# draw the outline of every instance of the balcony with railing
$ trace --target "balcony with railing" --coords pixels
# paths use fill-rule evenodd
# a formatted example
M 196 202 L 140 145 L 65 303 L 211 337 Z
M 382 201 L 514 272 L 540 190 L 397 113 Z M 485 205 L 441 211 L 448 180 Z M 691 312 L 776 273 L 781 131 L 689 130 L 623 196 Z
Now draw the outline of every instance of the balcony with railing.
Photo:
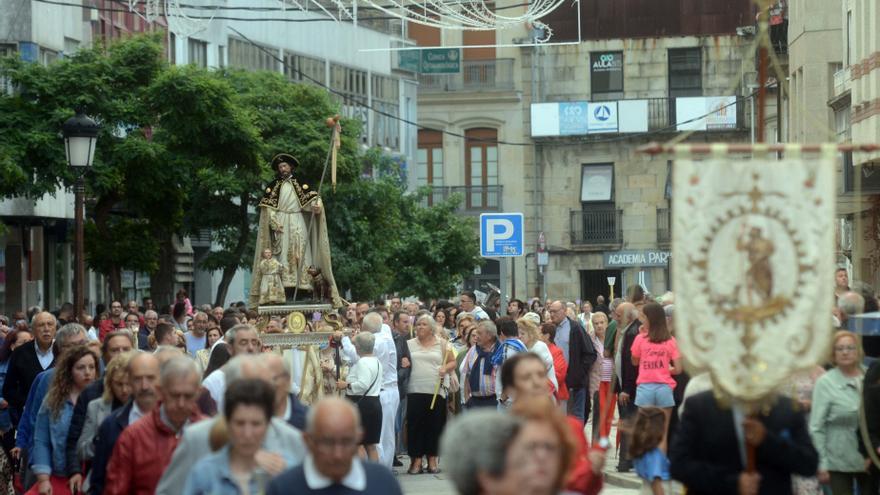
M 575 246 L 619 246 L 623 243 L 622 228 L 622 210 L 616 209 L 599 209 L 601 210 L 570 211 L 570 222 L 571 244 Z
M 671 242 L 671 210 L 668 208 L 659 208 L 656 210 L 657 230 L 657 242 L 659 246 L 668 246 Z
M 670 125 L 674 125 L 675 105 L 673 98 L 651 98 L 647 100 L 648 102 L 648 131 L 654 131 L 668 128 Z
M 420 74 L 419 79 L 420 85 L 419 90 L 423 92 L 479 91 L 509 91 L 514 89 L 514 59 L 493 59 L 489 60 L 461 60 L 461 72 L 454 74 Z
M 850 90 L 851 84 L 851 71 L 849 66 L 848 66 L 835 72 L 833 76 L 833 91 L 832 98 L 836 98 Z
M 433 186 L 427 196 L 422 202 L 423 206 L 427 206 L 439 203 L 447 199 L 453 195 L 459 195 L 461 199 L 458 210 L 460 213 L 471 214 L 478 214 L 482 212 L 495 212 L 502 211 L 502 194 L 503 186 L 499 185 L 486 185 L 484 186 Z

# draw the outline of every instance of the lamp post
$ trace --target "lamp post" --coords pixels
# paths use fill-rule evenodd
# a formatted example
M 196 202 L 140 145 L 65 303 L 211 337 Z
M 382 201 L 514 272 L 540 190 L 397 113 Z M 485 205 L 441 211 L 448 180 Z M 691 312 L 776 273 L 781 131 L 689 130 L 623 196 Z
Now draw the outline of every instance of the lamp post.
M 65 122 L 62 127 L 67 162 L 76 177 L 74 189 L 75 195 L 75 240 L 74 271 L 74 310 L 77 321 L 81 318 L 84 307 L 84 236 L 83 231 L 84 209 L 84 175 L 91 166 L 93 162 L 99 126 L 96 122 L 84 114 L 81 110 L 77 110 L 76 115 Z

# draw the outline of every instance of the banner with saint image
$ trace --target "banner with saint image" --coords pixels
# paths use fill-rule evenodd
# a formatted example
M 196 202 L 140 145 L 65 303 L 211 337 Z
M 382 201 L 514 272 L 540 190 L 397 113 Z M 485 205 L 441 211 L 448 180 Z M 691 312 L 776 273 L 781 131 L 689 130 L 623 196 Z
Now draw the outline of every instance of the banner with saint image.
M 801 155 L 793 147 L 781 161 L 772 155 L 761 158 L 744 158 L 727 154 L 725 149 L 716 147 L 715 153 L 702 160 L 679 153 L 673 168 L 673 285 L 676 293 L 675 330 L 681 352 L 693 372 L 708 371 L 718 393 L 743 401 L 757 401 L 769 395 L 794 372 L 813 366 L 826 358 L 832 333 L 832 320 L 835 225 L 835 193 L 834 182 L 836 147 L 824 149 L 823 154 Z

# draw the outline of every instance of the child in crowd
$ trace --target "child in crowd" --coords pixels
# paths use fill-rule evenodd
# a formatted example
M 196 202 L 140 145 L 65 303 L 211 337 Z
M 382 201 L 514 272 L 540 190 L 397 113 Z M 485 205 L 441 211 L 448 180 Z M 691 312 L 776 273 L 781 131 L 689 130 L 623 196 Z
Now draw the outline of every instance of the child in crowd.
M 186 312 L 187 316 L 193 316 L 193 307 L 189 298 L 188 293 L 185 289 L 181 288 L 176 294 L 176 302 L 181 302 L 185 304 Z
M 669 461 L 664 452 L 660 449 L 660 445 L 664 438 L 666 430 L 666 415 L 662 409 L 655 407 L 640 407 L 633 427 L 632 436 L 629 446 L 629 455 L 634 461 L 634 469 L 642 481 L 642 487 L 640 493 L 644 495 L 660 495 L 671 494 Z
M 662 409 L 667 426 L 671 415 L 671 411 L 675 404 L 673 394 L 676 383 L 671 375 L 680 373 L 682 369 L 680 356 L 676 341 L 668 329 L 664 309 L 660 304 L 652 302 L 644 305 L 639 316 L 642 326 L 631 347 L 632 363 L 639 367 L 635 405 L 640 408 L 647 407 L 657 407 Z M 666 453 L 666 434 L 661 438 L 660 449 Z

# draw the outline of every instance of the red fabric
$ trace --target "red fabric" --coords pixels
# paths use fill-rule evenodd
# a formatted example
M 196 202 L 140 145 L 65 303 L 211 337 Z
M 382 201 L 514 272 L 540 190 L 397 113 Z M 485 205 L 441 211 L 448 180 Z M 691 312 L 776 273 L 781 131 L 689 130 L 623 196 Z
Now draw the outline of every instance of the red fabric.
M 107 469 L 104 495 L 152 495 L 177 446 L 179 439 L 171 429 L 163 423 L 160 417 L 160 407 L 156 407 L 152 412 L 128 427 L 123 431 L 114 447 Z M 196 412 L 190 418 L 191 423 L 198 421 L 204 417 Z
M 118 324 L 114 324 L 111 318 L 108 319 L 101 321 L 99 325 L 99 339 L 102 343 L 106 335 L 114 330 L 121 329 L 125 328 L 125 322 L 121 317 Z
M 52 488 L 52 495 L 71 495 L 71 492 L 68 486 L 68 478 L 51 475 L 49 480 Z M 39 483 L 35 483 L 24 495 L 38 495 Z
M 609 437 L 612 425 L 614 413 L 614 409 L 617 402 L 617 394 L 612 394 L 610 402 L 608 399 L 608 395 L 611 390 L 611 382 L 600 382 L 599 394 L 600 408 L 600 414 L 604 414 L 603 420 L 601 425 L 600 436 L 605 438 Z
M 558 401 L 569 400 L 569 392 L 565 380 L 568 369 L 568 365 L 565 357 L 561 349 L 552 343 L 546 343 L 549 349 L 553 358 L 554 367 L 555 373 L 559 388 L 555 396 Z
M 568 415 L 567 420 L 577 444 L 577 448 L 573 465 L 566 484 L 565 490 L 571 491 L 585 495 L 596 495 L 601 491 L 603 484 L 603 477 L 601 473 L 597 475 L 593 472 L 592 465 L 587 455 L 589 448 L 584 432 L 583 421 Z

